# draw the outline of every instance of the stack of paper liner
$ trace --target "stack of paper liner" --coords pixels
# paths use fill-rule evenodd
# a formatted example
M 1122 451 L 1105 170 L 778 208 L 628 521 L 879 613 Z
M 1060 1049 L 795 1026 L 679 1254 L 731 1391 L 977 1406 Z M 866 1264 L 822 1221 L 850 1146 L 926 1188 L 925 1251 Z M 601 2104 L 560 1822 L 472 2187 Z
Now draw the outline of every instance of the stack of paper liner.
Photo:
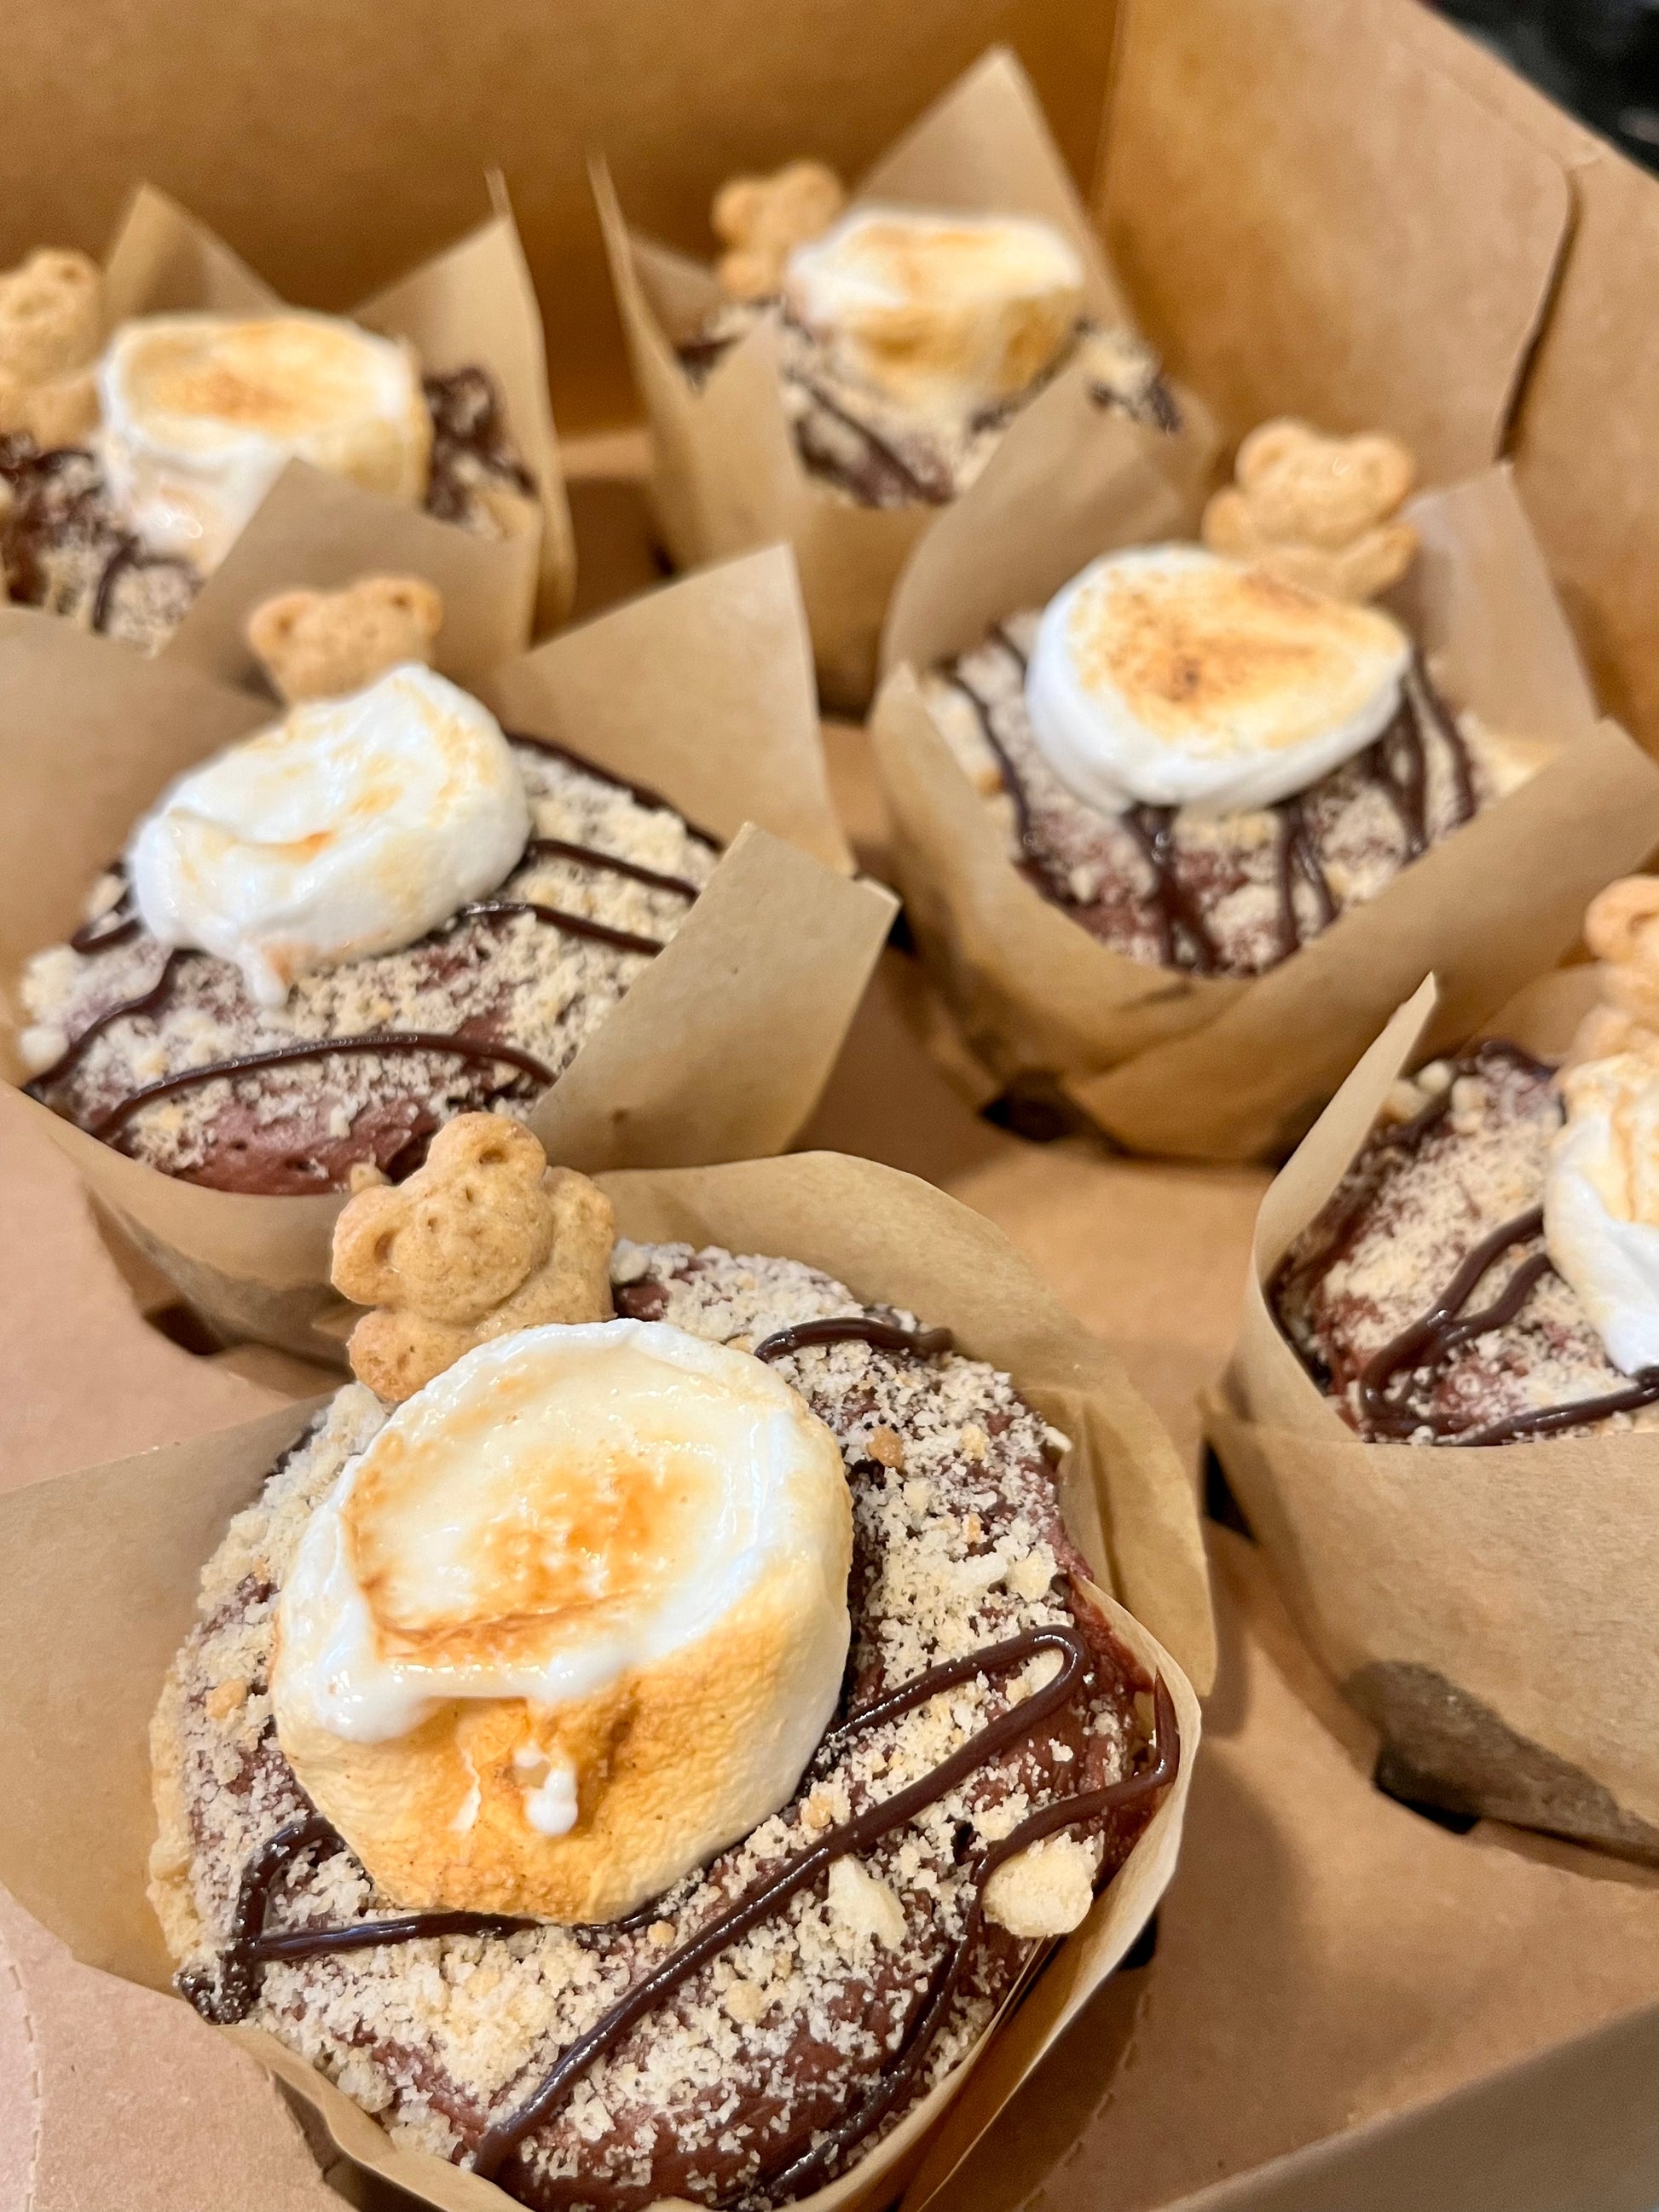
M 908 2183 L 907 2207 L 927 2202 L 1129 1948 L 1172 1875 L 1200 1729 L 1196 1697 L 1213 1679 L 1215 1649 L 1204 1553 L 1191 1486 L 1167 1437 L 1113 1356 L 1077 1324 L 996 1229 L 941 1192 L 900 1172 L 848 1156 L 817 1153 L 701 1170 L 603 1175 L 623 1236 L 793 1256 L 830 1272 L 864 1300 L 888 1302 L 952 1328 L 963 1351 L 994 1363 L 1072 1442 L 1060 1476 L 1066 1521 L 1098 1579 L 1095 1593 L 1126 1645 L 1170 1685 L 1182 1747 L 1177 1781 L 1083 1925 L 1045 1958 L 975 2051 L 848 2175 L 804 2201 L 817 2212 L 852 2212 L 890 2203 Z M 0 1765 L 29 1784 L 0 1795 L 0 1881 L 83 1961 L 155 1989 L 169 1987 L 172 1968 L 145 1896 L 146 1860 L 153 1834 L 146 1730 L 164 1674 L 191 1620 L 198 1576 L 229 1518 L 254 1496 L 273 1461 L 305 1425 L 315 1401 L 222 1432 L 0 1497 Z M 372 2119 L 270 2036 L 239 2027 L 228 2031 L 313 2107 L 347 2156 L 447 2212 L 483 2212 L 507 2201 L 495 2187 L 428 2155 L 397 2148 Z
M 538 486 L 535 501 L 514 496 L 504 505 L 502 535 L 490 538 L 299 463 L 290 465 L 205 586 L 173 641 L 188 658 L 234 650 L 247 659 L 233 616 L 247 603 L 240 579 L 248 568 L 268 569 L 275 550 L 295 556 L 289 580 L 325 587 L 361 572 L 389 529 L 398 532 L 421 556 L 410 563 L 444 589 L 453 623 L 459 613 L 476 667 L 490 665 L 568 615 L 576 585 L 574 542 L 549 397 L 544 334 L 538 303 L 503 185 L 491 176 L 492 217 L 475 231 L 350 311 L 351 320 L 410 345 L 425 374 L 478 365 L 489 373 L 501 398 L 507 431 Z M 206 227 L 165 195 L 145 184 L 137 189 L 104 264 L 104 312 L 107 328 L 135 316 L 201 312 L 255 317 L 285 311 L 284 301 Z
M 1207 477 L 1216 446 L 1209 415 L 1193 393 L 1177 393 L 1182 426 L 1174 434 L 1145 429 L 1091 398 L 1085 368 L 1073 362 L 1016 416 L 979 478 L 947 506 L 864 507 L 809 474 L 801 462 L 781 397 L 775 331 L 763 322 L 730 349 L 700 387 L 694 386 L 675 349 L 697 332 L 722 297 L 711 269 L 629 232 L 607 170 L 598 167 L 593 183 L 633 370 L 653 435 L 652 497 L 659 530 L 674 560 L 687 566 L 781 538 L 792 544 L 799 563 L 823 700 L 835 711 L 863 711 L 873 687 L 882 625 L 890 599 L 911 590 L 928 595 L 977 544 L 1049 501 L 1073 505 L 1085 491 L 1107 492 L 1130 519 L 1175 507 Z M 1110 329 L 1133 329 L 1133 320 L 1019 64 L 999 49 L 975 66 L 861 179 L 850 202 L 1030 216 L 1049 222 L 1070 238 L 1085 267 L 1085 311 Z
M 960 1033 L 953 1063 L 984 1101 L 1006 1086 L 1048 1081 L 1126 1149 L 1187 1158 L 1235 1161 L 1283 1154 L 1304 1132 L 1392 1010 L 1431 968 L 1442 988 L 1425 1048 L 1435 1052 L 1457 1043 L 1576 942 L 1588 898 L 1659 845 L 1659 766 L 1595 710 L 1571 635 L 1506 468 L 1499 466 L 1410 504 L 1423 550 L 1391 604 L 1421 645 L 1453 708 L 1473 708 L 1488 726 L 1534 742 L 1543 763 L 1524 785 L 1402 869 L 1385 890 L 1258 978 L 1204 977 L 1140 963 L 1106 947 L 1033 888 L 1012 863 L 1006 830 L 957 763 L 926 705 L 915 673 L 978 643 L 991 621 L 1040 605 L 1091 556 L 1133 538 L 1109 501 L 1028 514 L 1024 529 L 961 548 L 950 592 L 898 599 L 883 644 L 886 676 L 872 718 L 871 738 L 891 820 L 891 867 L 920 946 Z
M 1257 1221 L 1239 1337 L 1224 1378 L 1203 1401 L 1206 1431 L 1305 1640 L 1346 1696 L 1381 1732 L 1390 1784 L 1414 1799 L 1573 1838 L 1659 1863 L 1659 1656 L 1652 1628 L 1659 1552 L 1659 1434 L 1634 1429 L 1482 1448 L 1361 1443 L 1309 1376 L 1272 1315 L 1267 1287 L 1292 1242 L 1323 1207 L 1376 1122 L 1389 1085 L 1406 1067 L 1420 1065 L 1436 1004 L 1432 977 L 1395 1014 L 1265 1196 Z M 1491 1031 L 1551 1058 L 1561 1055 L 1595 995 L 1595 969 L 1580 967 L 1541 980 L 1497 1017 Z
M 567 744 L 607 770 L 662 792 L 689 819 L 730 842 L 712 878 L 677 933 L 527 1117 L 551 1158 L 580 1168 L 702 1164 L 782 1151 L 813 1109 L 890 926 L 896 902 L 884 887 L 858 879 L 829 799 L 804 619 L 789 554 L 775 547 L 661 588 L 468 680 L 508 726 Z M 271 701 L 199 673 L 171 650 L 153 660 L 45 614 L 0 610 L 0 969 L 9 988 L 28 957 L 71 933 L 88 888 L 166 785 L 188 766 L 271 719 Z M 100 1203 L 216 1329 L 316 1358 L 338 1357 L 338 1342 L 313 1324 L 339 1303 L 327 1286 L 330 1237 L 342 1197 L 250 1197 L 172 1178 L 97 1140 L 15 1089 L 7 1107 L 42 1118 Z M 242 616 L 264 596 L 295 580 L 283 539 L 266 536 L 238 567 Z M 387 505 L 373 565 L 420 572 L 424 519 Z

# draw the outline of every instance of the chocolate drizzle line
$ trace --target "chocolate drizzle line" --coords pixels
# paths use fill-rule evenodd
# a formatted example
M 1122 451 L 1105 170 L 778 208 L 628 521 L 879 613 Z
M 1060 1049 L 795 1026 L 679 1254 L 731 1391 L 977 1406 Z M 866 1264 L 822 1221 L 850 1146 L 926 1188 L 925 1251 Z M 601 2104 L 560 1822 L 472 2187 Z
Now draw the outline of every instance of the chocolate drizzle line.
M 557 908 L 525 900 L 494 898 L 469 902 L 459 909 L 453 921 L 476 920 L 489 921 L 526 915 L 563 932 L 598 941 L 631 954 L 653 957 L 665 949 L 664 942 L 623 930 Z
M 141 920 L 132 908 L 131 887 L 126 879 L 125 860 L 116 860 L 103 872 L 121 880 L 123 887 L 120 896 L 110 909 L 81 925 L 69 939 L 70 949 L 84 957 L 92 957 L 131 939 L 141 929 Z
M 1395 1375 L 1431 1373 L 1467 1342 L 1513 1321 L 1553 1266 L 1547 1252 L 1533 1254 L 1515 1268 L 1499 1296 L 1488 1306 L 1467 1316 L 1462 1311 L 1488 1270 L 1504 1252 L 1543 1234 L 1543 1209 L 1538 1206 L 1500 1225 L 1469 1251 L 1432 1307 L 1376 1352 L 1363 1370 L 1358 1388 L 1362 1410 L 1373 1426 L 1387 1437 L 1404 1437 L 1425 1426 L 1440 1440 L 1475 1447 L 1540 1436 L 1659 1401 L 1659 1368 L 1639 1370 L 1627 1389 L 1525 1412 L 1465 1434 L 1446 1416 L 1413 1411 L 1407 1392 L 1390 1397 L 1386 1386 Z
M 674 813 L 688 833 L 716 851 L 724 851 L 724 841 L 686 818 L 671 800 L 652 787 L 632 781 L 597 763 L 586 756 L 556 740 L 515 730 L 503 730 L 509 743 L 541 752 L 627 794 L 643 808 Z
M 950 1791 L 975 1770 L 1044 1723 L 1070 1698 L 1089 1664 L 1089 1650 L 1076 1628 L 1038 1628 L 933 1669 L 848 1718 L 836 1738 L 875 1725 L 933 1694 L 981 1674 L 1006 1674 L 1047 1650 L 1059 1654 L 1062 1666 L 1050 1682 L 1000 1714 L 921 1780 L 844 1822 L 761 1881 L 680 1947 L 566 2049 L 527 2100 L 486 2130 L 472 2158 L 473 2170 L 493 2179 L 508 2156 L 562 2105 L 578 2078 L 702 1967 L 777 1910 L 839 1857 L 869 1848 Z M 809 2175 L 828 2166 L 873 2129 L 907 2094 L 956 1991 L 981 1919 L 985 1882 L 997 1866 L 1042 1837 L 1097 1817 L 1166 1787 L 1177 1771 L 1180 1750 L 1172 1701 L 1161 1678 L 1156 1684 L 1154 1761 L 1142 1775 L 1049 1805 L 975 1856 L 970 1876 L 974 1894 L 963 1933 L 931 1986 L 896 2060 L 867 2100 L 813 2148 L 763 2182 L 768 2191 L 798 2194 Z
M 473 2170 L 487 2179 L 563 2104 L 578 2078 L 695 1973 L 845 1855 L 871 1848 L 1057 1713 L 1087 1679 L 1092 1655 L 1074 1626 L 1042 1626 L 931 1668 L 853 1711 L 819 1746 L 818 1760 L 855 1735 L 884 1725 L 943 1692 L 983 1675 L 1007 1675 L 1046 1650 L 1062 1662 L 1054 1679 L 994 1717 L 919 1781 L 853 1817 L 767 1876 L 682 1945 L 562 2052 L 528 2098 L 485 2131 L 472 2158 Z M 962 1932 L 934 1972 L 896 2056 L 863 2101 L 809 2148 L 758 2183 L 775 2199 L 799 2194 L 872 2132 L 907 2096 L 956 1996 L 982 1921 L 985 1884 L 998 1867 L 1031 1844 L 1062 1830 L 1103 1818 L 1165 1790 L 1178 1774 L 1181 1745 L 1172 1698 L 1161 1676 L 1153 1681 L 1154 1722 L 1151 1765 L 1121 1781 L 1055 1802 L 1038 1810 L 1001 1840 L 981 1844 L 965 1870 L 973 1892 Z M 244 1870 L 218 1974 L 181 1973 L 179 1989 L 204 2016 L 224 2025 L 245 2017 L 253 2003 L 262 1966 L 269 1962 L 452 1935 L 507 1936 L 544 1924 L 526 1917 L 456 1911 L 418 1912 L 344 1927 L 305 1927 L 265 1934 L 263 1924 L 275 1889 L 289 1868 L 309 1850 L 338 1849 L 343 1840 L 326 1820 L 313 1812 L 289 1823 L 269 1839 Z M 612 1928 L 617 1933 L 647 1917 L 650 1907 Z
M 1119 818 L 1136 842 L 1152 875 L 1152 902 L 1158 921 L 1161 960 L 1164 965 L 1188 965 L 1200 976 L 1216 974 L 1219 964 L 1218 951 L 1198 904 L 1180 882 L 1174 839 L 1175 807 L 1138 805 L 1127 809 Z M 1177 930 L 1184 932 L 1189 950 L 1188 961 L 1179 961 Z
M 190 563 L 174 556 L 149 553 L 136 536 L 127 535 L 121 540 L 106 562 L 95 588 L 89 618 L 91 629 L 104 635 L 113 611 L 115 589 L 123 574 L 150 569 L 172 568 L 192 582 L 199 581 L 197 572 Z
M 865 1316 L 823 1317 L 788 1325 L 766 1336 L 755 1346 L 752 1356 L 769 1362 L 808 1347 L 848 1341 L 860 1341 L 881 1349 L 909 1352 L 925 1358 L 940 1357 L 952 1351 L 955 1339 L 950 1328 L 936 1328 L 911 1331 L 896 1324 Z
M 532 1918 L 457 1911 L 420 1912 L 337 1928 L 303 1927 L 267 1934 L 263 1927 L 274 1890 L 293 1864 L 314 1849 L 331 1851 L 343 1847 L 343 1838 L 325 1818 L 313 1812 L 277 1830 L 250 1862 L 241 1878 L 232 1917 L 233 1938 L 219 1959 L 217 1976 L 185 1972 L 177 1978 L 180 1991 L 204 2018 L 226 2026 L 245 2018 L 254 2001 L 263 1965 L 285 1960 L 447 1936 L 508 1935 L 542 1924 Z
M 655 871 L 632 861 L 590 847 L 557 838 L 533 836 L 526 848 L 525 860 L 537 855 L 559 859 L 623 876 L 652 888 L 696 900 L 700 895 L 700 887 L 688 879 Z
M 933 505 L 949 504 L 955 495 L 954 483 L 947 477 L 921 473 L 894 445 L 842 405 L 817 383 L 802 378 L 799 383 L 811 402 L 827 415 L 862 439 L 872 455 L 892 471 L 906 491 L 920 502 Z
M 1425 1428 L 1437 1443 L 1481 1447 L 1541 1437 L 1659 1402 L 1659 1367 L 1638 1370 L 1626 1389 L 1527 1411 L 1462 1433 L 1455 1418 L 1412 1407 L 1411 1379 L 1431 1376 L 1467 1343 L 1515 1321 L 1540 1283 L 1554 1270 L 1547 1252 L 1539 1251 L 1519 1262 L 1492 1303 L 1470 1315 L 1463 1310 L 1491 1267 L 1506 1252 L 1543 1234 L 1543 1209 L 1539 1205 L 1500 1224 L 1469 1250 L 1431 1307 L 1371 1355 L 1358 1381 L 1358 1408 L 1381 1438 L 1402 1440 Z M 1455 1081 L 1500 1058 L 1540 1081 L 1552 1077 L 1553 1067 L 1507 1040 L 1490 1040 L 1452 1064 L 1451 1079 L 1414 1117 L 1374 1133 L 1364 1164 L 1373 1167 L 1413 1153 L 1449 1115 Z M 1273 1286 L 1279 1305 L 1290 1292 L 1321 1281 L 1346 1255 L 1376 1182 L 1375 1176 L 1360 1177 L 1316 1254 L 1281 1267 Z M 1407 1386 L 1391 1395 L 1389 1384 L 1403 1374 Z
M 234 1078 L 281 1066 L 338 1055 L 382 1054 L 389 1056 L 424 1052 L 455 1056 L 477 1064 L 501 1063 L 512 1066 L 546 1087 L 554 1082 L 553 1072 L 534 1055 L 508 1044 L 473 1041 L 454 1033 L 393 1031 L 307 1042 L 234 1056 L 173 1073 L 143 1086 L 123 1098 L 89 1127 L 92 1136 L 108 1143 L 140 1109 L 157 1099 L 219 1078 Z
M 1419 653 L 1414 653 L 1403 678 L 1401 701 L 1386 730 L 1358 759 L 1362 774 L 1387 794 L 1401 823 L 1409 862 L 1427 850 L 1429 774 L 1424 731 L 1431 729 L 1447 749 L 1455 786 L 1454 828 L 1470 819 L 1475 811 L 1473 764 L 1467 742 L 1428 678 Z M 1151 902 L 1158 932 L 1160 962 L 1206 975 L 1221 972 L 1222 963 L 1199 902 L 1181 883 L 1174 839 L 1175 808 L 1145 805 L 1129 807 L 1115 817 L 1135 842 L 1152 877 Z M 1286 957 L 1306 941 L 1294 896 L 1298 875 L 1314 897 L 1317 933 L 1337 920 L 1338 908 L 1302 793 L 1292 795 L 1267 809 L 1278 818 L 1276 871 L 1281 946 Z M 966 680 L 957 660 L 940 672 L 972 705 L 1015 810 L 1019 848 L 1025 862 L 1041 877 L 1045 894 L 1057 905 L 1075 909 L 1079 903 L 1057 873 L 1054 860 L 1035 828 L 1029 797 L 1011 756 L 994 726 L 993 705 Z M 987 635 L 1009 656 L 1024 680 L 1029 660 L 1005 626 L 999 623 Z

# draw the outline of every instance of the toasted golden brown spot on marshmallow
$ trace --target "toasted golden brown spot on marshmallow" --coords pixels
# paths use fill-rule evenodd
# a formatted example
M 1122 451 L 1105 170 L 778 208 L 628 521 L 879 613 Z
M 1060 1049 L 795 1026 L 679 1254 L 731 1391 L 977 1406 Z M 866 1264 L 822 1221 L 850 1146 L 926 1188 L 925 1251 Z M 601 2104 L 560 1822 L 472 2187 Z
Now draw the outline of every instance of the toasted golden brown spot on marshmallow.
M 332 1280 L 345 1297 L 376 1309 L 356 1323 L 348 1348 L 355 1373 L 385 1399 L 405 1400 L 477 1344 L 513 1331 L 551 1322 L 576 1323 L 605 1320 L 612 1311 L 608 1266 L 614 1239 L 614 1210 L 598 1187 L 570 1169 L 549 1168 L 538 1141 L 526 1128 L 501 1115 L 477 1112 L 459 1116 L 434 1136 L 425 1164 L 402 1184 L 372 1186 L 351 1197 L 333 1232 Z
M 1236 464 L 1236 483 L 1213 495 L 1203 515 L 1202 539 L 1212 549 L 1313 591 L 1355 602 L 1373 599 L 1401 579 L 1416 556 L 1418 537 L 1411 526 L 1395 518 L 1415 477 L 1413 455 L 1402 443 L 1381 433 L 1329 438 L 1296 421 L 1284 418 L 1261 425 L 1242 441 Z
M 430 584 L 413 575 L 366 576 L 337 591 L 294 590 L 267 599 L 255 608 L 246 626 L 248 642 L 278 696 L 288 702 L 341 695 L 361 689 L 390 669 L 405 662 L 430 665 L 443 614 L 441 594 Z

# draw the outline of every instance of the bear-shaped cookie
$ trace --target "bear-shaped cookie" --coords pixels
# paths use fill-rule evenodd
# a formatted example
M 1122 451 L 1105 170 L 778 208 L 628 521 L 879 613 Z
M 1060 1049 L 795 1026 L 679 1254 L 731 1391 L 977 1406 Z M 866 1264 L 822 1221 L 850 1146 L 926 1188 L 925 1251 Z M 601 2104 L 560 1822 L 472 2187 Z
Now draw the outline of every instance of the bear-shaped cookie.
M 343 695 L 362 689 L 393 666 L 412 662 L 429 665 L 443 614 L 441 596 L 434 587 L 418 577 L 398 575 L 367 576 L 338 591 L 293 590 L 264 601 L 254 609 L 246 623 L 246 640 L 276 691 L 287 702 Z
M 1333 438 L 1286 418 L 1261 425 L 1244 438 L 1236 459 L 1234 484 L 1214 494 L 1205 510 L 1200 533 L 1209 550 L 1247 562 L 1306 589 L 1357 603 L 1376 597 L 1403 576 L 1417 551 L 1418 536 L 1410 525 L 1395 518 L 1414 479 L 1413 457 L 1400 441 L 1379 433 Z
M 609 1266 L 615 1233 L 611 1203 L 592 1182 L 571 1170 L 548 1167 L 541 1146 L 527 1128 L 499 1115 L 471 1112 L 449 1122 L 433 1138 L 425 1164 L 400 1185 L 375 1185 L 352 1195 L 337 1219 L 333 1237 L 331 1280 L 345 1297 L 374 1309 L 356 1321 L 347 1349 L 357 1377 L 386 1401 L 407 1399 L 475 1346 L 505 1334 L 548 1323 L 592 1322 L 612 1317 Z
M 798 160 L 764 177 L 736 177 L 723 185 L 714 201 L 711 220 L 714 231 L 727 249 L 716 264 L 716 280 L 727 297 L 742 301 L 761 300 L 779 292 L 784 265 L 792 249 L 827 232 L 844 206 L 845 191 L 836 173 L 822 162 Z

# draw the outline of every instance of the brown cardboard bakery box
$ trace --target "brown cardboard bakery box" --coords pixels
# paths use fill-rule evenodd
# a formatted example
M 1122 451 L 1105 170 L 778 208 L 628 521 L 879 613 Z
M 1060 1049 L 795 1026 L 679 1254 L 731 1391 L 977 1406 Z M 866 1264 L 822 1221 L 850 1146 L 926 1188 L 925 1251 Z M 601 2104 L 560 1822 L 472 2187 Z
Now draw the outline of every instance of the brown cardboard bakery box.
M 1018 50 L 1080 185 L 1099 169 L 1103 230 L 1144 325 L 1234 438 L 1261 413 L 1297 408 L 1338 428 L 1385 420 L 1414 442 L 1431 483 L 1471 473 L 1508 447 L 1608 707 L 1658 745 L 1659 663 L 1644 552 L 1659 542 L 1658 191 L 1409 0 L 1122 0 L 1118 15 L 1096 0 L 738 0 L 717 11 L 636 0 L 517 0 L 251 9 L 83 0 L 70 33 L 52 0 L 11 0 L 0 97 L 0 261 L 47 237 L 95 248 L 140 173 L 194 208 L 287 295 L 344 305 L 465 227 L 482 165 L 504 168 L 541 294 L 561 430 L 617 431 L 632 419 L 584 164 L 603 149 L 641 222 L 690 252 L 707 249 L 702 210 L 723 176 L 810 150 L 854 173 L 994 38 Z M 1650 1870 L 1489 1823 L 1458 1833 L 1374 1788 L 1375 1737 L 1322 1681 L 1241 1534 L 1212 1530 L 1223 1650 L 1179 1868 L 1156 1936 L 1103 1989 L 935 2201 L 956 2212 L 1650 2212 L 1659 2201 L 1659 1879 Z M 1029 1147 L 966 1113 L 910 1042 L 911 967 L 890 955 L 809 1137 L 934 1179 L 1005 1228 L 1079 1318 L 1117 1348 L 1199 1473 L 1195 1398 L 1231 1348 L 1262 1176 L 1255 1170 L 1129 1164 L 1079 1143 Z M 0 1906 L 0 2209 L 320 2212 L 366 2186 L 337 2161 L 325 2172 L 270 2083 L 176 2004 L 82 1968 L 13 1905 Z M 271 1413 L 318 1379 L 279 1355 L 203 1350 L 178 1299 L 105 1243 L 55 1148 L 19 1130 L 0 1157 L 10 1267 L 0 1273 L 0 1480 L 21 1482 Z M 572 466 L 584 612 L 647 580 L 653 555 L 624 439 L 596 439 Z M 866 850 L 881 838 L 854 736 L 834 738 L 836 788 Z

